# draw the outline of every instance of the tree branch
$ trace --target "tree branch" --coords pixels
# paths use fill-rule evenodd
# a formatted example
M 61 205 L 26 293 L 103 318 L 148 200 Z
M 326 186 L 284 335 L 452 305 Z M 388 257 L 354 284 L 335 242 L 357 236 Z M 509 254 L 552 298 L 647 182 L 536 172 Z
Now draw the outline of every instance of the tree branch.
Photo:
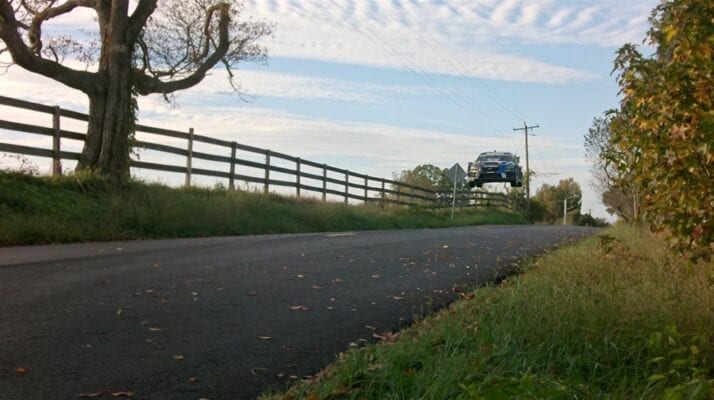
M 149 76 L 136 69 L 134 71 L 135 88 L 139 94 L 146 95 L 152 93 L 160 93 L 165 95 L 180 90 L 189 88 L 199 83 L 205 76 L 208 71 L 212 68 L 225 56 L 229 49 L 230 43 L 229 33 L 230 15 L 230 5 L 226 3 L 222 3 L 212 7 L 208 11 L 207 19 L 210 19 L 216 10 L 220 10 L 219 31 L 219 42 L 213 53 L 190 75 L 184 78 L 173 81 L 164 82 L 157 78 Z
M 78 71 L 64 66 L 56 62 L 44 59 L 32 52 L 25 44 L 18 32 L 18 22 L 15 18 L 14 11 L 8 0 L 0 0 L 0 38 L 5 44 L 12 57 L 14 63 L 32 72 L 37 73 L 56 80 L 68 86 L 82 91 L 88 94 L 93 94 L 99 92 L 101 87 L 100 78 L 97 74 L 85 71 Z
M 71 11 L 78 7 L 84 7 L 93 8 L 97 5 L 95 0 L 69 0 L 56 7 L 49 7 L 39 12 L 29 9 L 27 10 L 34 14 L 28 30 L 28 36 L 32 50 L 35 54 L 39 54 L 42 48 L 41 33 L 41 27 L 42 23 L 48 20 Z
M 128 43 L 133 43 L 138 37 L 142 29 L 151 15 L 152 15 L 156 8 L 157 4 L 157 0 L 140 0 L 137 6 L 129 19 L 129 23 L 127 31 L 127 39 Z

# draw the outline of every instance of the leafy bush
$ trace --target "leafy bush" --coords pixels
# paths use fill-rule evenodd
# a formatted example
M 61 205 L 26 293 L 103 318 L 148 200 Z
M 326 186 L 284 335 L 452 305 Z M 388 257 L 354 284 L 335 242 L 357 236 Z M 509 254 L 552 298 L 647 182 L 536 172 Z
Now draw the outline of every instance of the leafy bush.
M 714 2 L 707 0 L 680 0 L 664 2 L 655 8 L 650 19 L 652 26 L 645 40 L 657 49 L 651 57 L 644 57 L 634 45 L 627 44 L 618 51 L 614 69 L 617 73 L 623 99 L 610 127 L 612 141 L 625 155 L 617 168 L 628 173 L 641 197 L 641 205 L 644 216 L 656 229 L 669 231 L 678 249 L 689 251 L 694 256 L 710 257 L 714 249 L 714 183 L 714 112 L 713 108 L 714 78 Z

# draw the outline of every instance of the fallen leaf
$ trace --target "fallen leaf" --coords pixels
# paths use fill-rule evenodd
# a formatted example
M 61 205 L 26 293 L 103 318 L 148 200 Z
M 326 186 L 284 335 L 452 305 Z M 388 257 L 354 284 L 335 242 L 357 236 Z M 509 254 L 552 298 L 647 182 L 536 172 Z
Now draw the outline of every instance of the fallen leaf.
M 376 330 L 376 327 L 369 325 L 365 325 L 365 329 L 366 328 L 370 330 Z
M 403 297 L 394 295 L 394 296 L 391 297 L 395 300 L 401 300 L 405 298 Z
M 163 304 L 167 304 L 168 302 L 167 300 L 162 298 L 161 300 L 160 298 L 160 302 Z
M 343 281 L 339 278 L 336 278 L 334 279 L 330 282 L 337 283 L 341 282 Z
M 253 296 L 257 295 L 257 292 L 256 291 L 252 291 L 248 293 L 249 296 Z
M 121 391 L 117 392 L 112 392 L 112 396 L 115 397 L 132 397 L 134 396 L 134 392 L 128 391 Z
M 191 293 L 194 297 L 198 296 L 198 293 L 196 292 L 191 292 Z
M 268 369 L 260 367 L 253 367 L 250 371 L 251 374 L 255 376 L 260 376 L 259 372 L 264 371 L 268 371 Z
M 275 376 L 278 378 L 283 378 L 285 374 L 283 373 L 285 372 L 281 372 Z
M 330 306 L 327 306 L 326 309 L 329 310 L 334 310 L 334 307 Z
M 270 340 L 273 338 L 270 336 L 259 336 L 259 339 L 264 340 Z
M 289 309 L 296 311 L 308 311 L 309 309 L 309 308 L 303 305 L 297 305 L 293 306 L 290 306 Z
M 184 359 L 184 356 L 182 355 L 174 355 L 173 358 L 178 361 L 180 361 Z
M 117 308 L 116 315 L 119 316 L 123 313 L 123 311 L 120 307 L 118 310 Z
M 371 276 L 371 277 L 377 279 L 375 278 L 379 278 L 382 276 L 378 274 L 374 274 L 372 275 Z
M 77 394 L 76 397 L 83 398 L 89 398 L 98 397 L 102 395 L 102 392 L 97 392 L 95 393 L 85 393 Z
M 162 328 L 156 327 L 149 327 L 148 330 L 154 332 L 162 331 Z
M 16 368 L 15 368 L 14 372 L 15 371 L 18 375 L 23 376 L 28 372 L 26 368 L 20 367 Z
M 323 289 L 323 287 L 318 285 L 312 285 L 312 288 L 317 290 L 322 289 Z
M 110 281 L 105 279 L 101 279 L 99 282 L 100 285 L 104 285 L 105 286 L 110 284 Z
M 304 278 L 305 275 L 303 274 L 297 274 L 296 276 L 299 278 Z
M 312 392 L 307 395 L 306 400 L 319 400 L 319 396 L 315 393 Z
M 199 378 L 197 377 L 190 377 L 188 380 L 189 383 L 197 383 L 199 380 Z
M 156 290 L 152 288 L 150 289 L 146 289 L 145 292 L 148 293 L 152 293 Z

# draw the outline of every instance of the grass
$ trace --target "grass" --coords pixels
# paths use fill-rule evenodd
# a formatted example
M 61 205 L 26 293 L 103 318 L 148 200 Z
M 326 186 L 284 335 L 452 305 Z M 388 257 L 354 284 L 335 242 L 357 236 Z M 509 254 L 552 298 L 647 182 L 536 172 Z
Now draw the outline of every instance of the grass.
M 449 307 L 416 323 L 402 332 L 382 335 L 381 342 L 342 353 L 335 364 L 284 392 L 265 395 L 267 399 L 553 399 L 714 399 L 714 262 L 693 264 L 667 253 L 663 241 L 642 229 L 618 226 L 575 245 L 562 248 L 529 263 L 522 274 L 509 278 L 498 286 L 480 288 Z
M 260 193 L 199 188 L 179 189 L 134 181 L 118 188 L 95 176 L 38 177 L 9 172 L 0 172 L 0 245 L 11 245 L 150 238 L 160 238 L 307 232 L 425 228 L 487 224 L 515 224 L 524 222 L 521 218 L 509 213 L 494 211 L 461 210 L 452 222 L 449 212 L 405 207 L 382 207 L 378 205 L 346 206 L 342 204 L 269 195 Z

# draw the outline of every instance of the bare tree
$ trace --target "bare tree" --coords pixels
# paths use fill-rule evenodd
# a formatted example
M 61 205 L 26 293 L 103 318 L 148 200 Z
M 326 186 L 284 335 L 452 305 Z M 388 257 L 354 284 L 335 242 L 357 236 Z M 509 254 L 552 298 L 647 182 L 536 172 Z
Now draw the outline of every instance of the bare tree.
M 136 95 L 160 94 L 166 97 L 173 93 L 197 85 L 219 62 L 227 69 L 231 86 L 237 90 L 233 80 L 233 72 L 240 61 L 265 61 L 268 50 L 257 42 L 260 38 L 271 34 L 273 26 L 263 21 L 239 20 L 241 4 L 232 0 L 139 0 L 133 8 L 128 0 L 0 0 L 0 39 L 4 45 L 0 51 L 9 53 L 14 64 L 62 83 L 87 95 L 89 99 L 89 117 L 87 135 L 78 168 L 92 170 L 121 181 L 129 176 L 129 140 L 133 132 L 136 109 Z M 51 36 L 43 33 L 43 23 L 82 8 L 94 10 L 99 30 L 95 40 L 81 41 L 71 36 Z M 88 68 L 82 71 L 67 66 L 67 58 L 87 62 Z
M 623 165 L 624 154 L 611 143 L 610 126 L 612 119 L 618 115 L 614 110 L 610 110 L 601 117 L 596 117 L 584 138 L 586 157 L 592 164 L 591 173 L 594 179 L 592 187 L 601 194 L 603 203 L 610 214 L 615 214 L 620 218 L 629 223 L 637 220 L 638 207 L 636 194 L 632 186 L 628 170 Z

